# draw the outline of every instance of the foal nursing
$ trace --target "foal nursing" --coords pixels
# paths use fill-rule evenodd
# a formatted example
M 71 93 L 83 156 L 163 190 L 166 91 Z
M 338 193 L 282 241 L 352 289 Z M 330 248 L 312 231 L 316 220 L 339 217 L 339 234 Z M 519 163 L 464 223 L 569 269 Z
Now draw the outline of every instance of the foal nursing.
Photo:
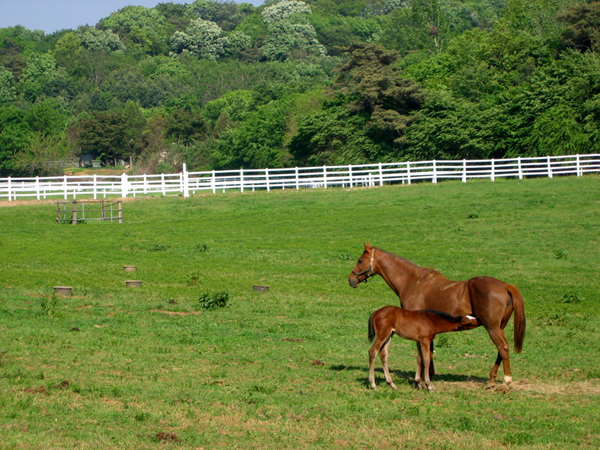
M 407 310 L 394 306 L 386 306 L 372 313 L 369 319 L 368 328 L 369 341 L 375 340 L 369 351 L 369 382 L 372 388 L 376 390 L 374 371 L 374 360 L 379 352 L 387 384 L 388 383 L 393 389 L 398 389 L 392 379 L 387 363 L 391 339 L 394 334 L 418 342 L 417 368 L 415 378 L 416 385 L 422 390 L 423 380 L 429 391 L 433 391 L 429 373 L 430 362 L 433 356 L 431 352 L 431 343 L 436 335 L 440 333 L 465 330 L 475 328 L 480 325 L 476 318 L 470 316 L 456 317 L 443 313 L 427 310 Z

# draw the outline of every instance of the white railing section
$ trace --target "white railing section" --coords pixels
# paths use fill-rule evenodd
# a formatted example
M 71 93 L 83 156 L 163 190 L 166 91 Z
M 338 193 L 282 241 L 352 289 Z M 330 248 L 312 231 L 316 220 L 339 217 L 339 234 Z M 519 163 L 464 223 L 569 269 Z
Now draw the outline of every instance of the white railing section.
M 182 195 L 186 197 L 199 192 L 253 191 L 258 190 L 314 188 L 377 186 L 388 184 L 410 184 L 414 182 L 433 182 L 454 179 L 466 182 L 471 179 L 489 179 L 493 181 L 499 178 L 553 177 L 563 175 L 581 176 L 585 174 L 600 173 L 600 154 L 483 160 L 442 160 L 299 168 L 263 169 L 246 169 L 219 171 L 187 172 L 185 164 L 182 173 L 153 175 L 93 175 L 23 178 L 16 177 L 0 178 L 0 200 L 36 199 L 40 200 L 58 197 L 63 199 L 83 197 L 96 199 L 116 196 L 121 198 L 151 195 Z

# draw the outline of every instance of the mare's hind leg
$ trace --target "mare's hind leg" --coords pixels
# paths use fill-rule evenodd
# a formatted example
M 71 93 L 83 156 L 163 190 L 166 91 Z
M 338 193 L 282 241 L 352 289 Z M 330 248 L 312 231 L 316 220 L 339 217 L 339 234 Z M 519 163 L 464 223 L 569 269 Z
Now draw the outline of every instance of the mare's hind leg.
M 498 328 L 496 329 L 488 329 L 488 332 L 491 338 L 498 350 L 498 355 L 494 365 L 490 372 L 490 377 L 487 384 L 494 384 L 501 361 L 503 363 L 504 377 L 504 382 L 509 385 L 512 381 L 509 356 L 509 345 L 504 333 L 503 329 Z
M 390 337 L 380 350 L 380 356 L 385 376 L 387 382 L 393 389 L 397 390 L 398 388 L 394 383 L 388 367 L 388 362 L 389 350 L 391 342 L 391 335 Z

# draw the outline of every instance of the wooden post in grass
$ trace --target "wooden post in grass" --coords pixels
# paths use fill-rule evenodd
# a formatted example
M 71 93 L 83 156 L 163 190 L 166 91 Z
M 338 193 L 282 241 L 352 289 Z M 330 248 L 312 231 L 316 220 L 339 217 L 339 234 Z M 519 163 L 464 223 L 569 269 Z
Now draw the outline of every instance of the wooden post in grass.
M 77 224 L 77 201 L 75 200 L 73 201 L 72 218 L 72 224 Z

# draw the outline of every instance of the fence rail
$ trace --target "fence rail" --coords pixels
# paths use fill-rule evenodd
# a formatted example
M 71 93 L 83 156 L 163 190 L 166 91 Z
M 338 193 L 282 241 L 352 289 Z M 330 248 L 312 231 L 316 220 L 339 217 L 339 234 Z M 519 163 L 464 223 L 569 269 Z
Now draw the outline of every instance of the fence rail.
M 499 178 L 551 177 L 565 175 L 581 175 L 600 172 L 600 154 L 581 155 L 482 160 L 442 160 L 355 165 L 273 169 L 246 169 L 222 171 L 188 172 L 185 166 L 182 173 L 153 175 L 94 175 L 24 178 L 0 178 L 0 199 L 15 200 L 33 198 L 40 200 L 57 197 L 65 199 L 120 197 L 154 195 L 182 195 L 186 197 L 198 192 L 224 192 L 232 190 L 245 191 L 283 189 L 376 186 L 387 184 L 410 184 L 414 182 L 436 182 L 444 180 L 456 179 L 466 182 L 471 179 L 489 179 L 493 181 Z

